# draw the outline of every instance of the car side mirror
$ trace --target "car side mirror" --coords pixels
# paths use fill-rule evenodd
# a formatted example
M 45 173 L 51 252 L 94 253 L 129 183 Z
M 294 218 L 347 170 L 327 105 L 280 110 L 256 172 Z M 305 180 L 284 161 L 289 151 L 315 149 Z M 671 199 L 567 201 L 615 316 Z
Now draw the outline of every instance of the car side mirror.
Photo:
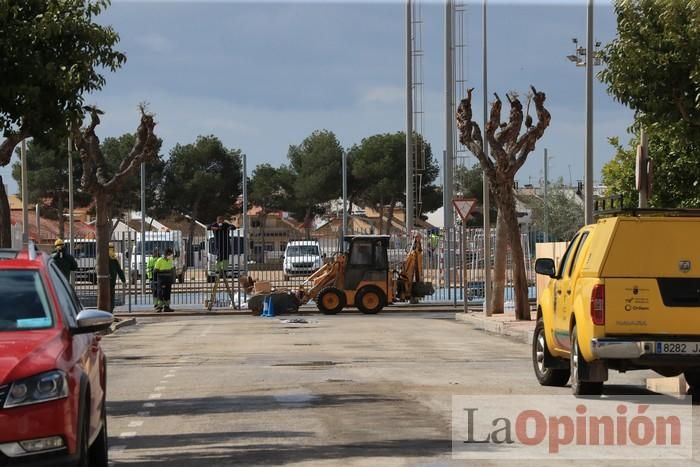
M 71 329 L 72 335 L 92 333 L 105 330 L 110 327 L 114 319 L 113 315 L 108 312 L 95 309 L 84 309 L 77 315 L 77 327 Z
M 284 260 L 284 255 L 281 255 L 281 259 Z
M 555 277 L 556 273 L 554 260 L 550 258 L 541 258 L 536 260 L 535 266 L 535 270 L 537 274 L 546 275 L 550 277 Z

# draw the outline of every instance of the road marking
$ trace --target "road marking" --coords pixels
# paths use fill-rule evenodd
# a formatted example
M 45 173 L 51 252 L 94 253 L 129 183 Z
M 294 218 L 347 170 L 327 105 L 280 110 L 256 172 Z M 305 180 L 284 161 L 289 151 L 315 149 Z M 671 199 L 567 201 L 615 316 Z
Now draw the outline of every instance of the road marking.
M 156 403 L 152 402 L 147 402 L 143 404 L 144 409 L 145 408 L 154 408 L 156 407 Z
M 170 381 L 166 380 L 161 380 L 158 384 L 166 384 Z
M 144 422 L 140 420 L 134 420 L 136 421 L 131 421 L 128 425 L 129 428 L 134 428 L 143 426 Z
M 163 377 L 167 378 L 171 378 L 175 376 L 174 374 L 170 373 L 168 374 L 167 374 Z
M 108 450 L 110 454 L 113 452 L 119 452 L 124 450 L 128 447 L 125 445 L 112 445 L 114 446 L 109 446 L 109 450 Z
M 138 434 L 135 432 L 122 432 L 119 436 L 121 439 L 134 437 Z
M 152 393 L 154 394 L 150 394 L 148 398 L 151 399 L 159 399 L 163 396 L 162 395 L 161 393 Z
M 138 413 L 137 411 L 137 416 L 142 417 L 146 417 L 150 416 L 150 411 L 139 411 Z
M 162 391 L 166 389 L 164 386 L 159 386 L 154 388 L 154 391 Z

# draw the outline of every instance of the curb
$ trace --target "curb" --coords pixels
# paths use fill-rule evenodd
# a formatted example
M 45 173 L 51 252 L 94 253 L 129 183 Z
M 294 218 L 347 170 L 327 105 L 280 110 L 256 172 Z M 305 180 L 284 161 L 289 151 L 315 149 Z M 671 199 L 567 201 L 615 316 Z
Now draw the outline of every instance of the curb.
M 121 311 L 115 312 L 115 316 L 123 318 L 136 317 L 176 317 L 199 316 L 253 316 L 252 311 L 248 309 L 242 310 L 233 310 L 227 309 L 219 311 L 210 311 L 203 309 L 184 309 L 166 313 L 158 313 L 151 311 L 134 311 L 130 313 L 127 311 Z M 379 314 L 408 313 L 437 313 L 452 312 L 457 313 L 462 311 L 462 306 L 446 306 L 442 305 L 438 306 L 399 306 L 394 305 L 383 309 Z M 280 316 L 322 315 L 314 305 L 313 307 L 301 307 L 297 313 L 292 313 L 280 314 Z M 361 314 L 358 309 L 353 308 L 341 311 L 341 314 Z
M 455 318 L 456 321 L 470 324 L 476 329 L 482 330 L 496 334 L 510 337 L 519 342 L 531 345 L 534 333 L 534 330 L 520 328 L 512 325 L 519 322 L 510 322 L 491 319 L 476 315 L 475 313 L 456 313 Z M 533 326 L 534 329 L 534 321 Z
M 112 323 L 109 334 L 111 334 L 115 332 L 119 329 L 123 327 L 135 325 L 136 323 L 136 319 L 132 317 L 133 318 L 123 318 L 119 321 L 115 322 Z

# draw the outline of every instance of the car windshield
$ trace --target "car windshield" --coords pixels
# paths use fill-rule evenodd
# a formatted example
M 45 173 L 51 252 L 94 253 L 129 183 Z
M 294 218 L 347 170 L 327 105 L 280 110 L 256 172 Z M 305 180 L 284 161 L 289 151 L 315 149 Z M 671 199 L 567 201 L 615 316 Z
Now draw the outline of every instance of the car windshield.
M 294 246 L 289 246 L 287 250 L 287 256 L 293 257 L 294 256 L 319 256 L 319 250 L 318 246 L 314 245 L 298 245 Z
M 34 270 L 0 270 L 0 331 L 17 330 L 28 330 L 52 327 L 53 321 L 46 293 L 38 271 Z

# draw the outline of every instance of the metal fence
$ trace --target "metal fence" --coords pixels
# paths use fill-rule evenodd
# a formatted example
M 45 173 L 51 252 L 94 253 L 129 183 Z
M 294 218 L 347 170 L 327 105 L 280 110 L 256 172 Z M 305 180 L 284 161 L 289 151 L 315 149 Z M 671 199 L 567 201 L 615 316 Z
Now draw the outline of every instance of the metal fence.
M 309 275 L 324 263 L 332 261 L 335 254 L 343 249 L 340 236 L 321 236 L 308 239 L 301 233 L 286 237 L 258 235 L 245 236 L 241 231 L 235 231 L 231 238 L 226 275 L 230 291 L 222 283 L 218 283 L 216 294 L 211 294 L 216 280 L 217 255 L 216 245 L 211 235 L 190 237 L 186 232 L 148 232 L 143 243 L 138 232 L 117 233 L 112 240 L 127 280 L 124 285 L 117 281 L 116 304 L 121 310 L 144 310 L 154 306 L 150 282 L 146 276 L 146 261 L 158 250 L 161 255 L 167 247 L 173 250 L 177 281 L 173 284 L 171 302 L 174 307 L 202 308 L 209 300 L 214 308 L 246 308 L 248 295 L 241 283 L 240 277 L 251 277 L 260 282 L 269 282 L 272 289 L 297 290 Z M 435 293 L 421 301 L 438 304 L 458 304 L 463 302 L 465 293 L 468 301 L 473 304 L 483 303 L 484 291 L 485 257 L 483 249 L 483 229 L 457 228 L 443 230 L 438 234 L 422 231 L 424 281 L 433 283 Z M 85 305 L 94 305 L 97 293 L 95 266 L 95 240 L 77 238 L 72 249 L 80 268 L 74 275 L 74 286 Z M 398 234 L 390 237 L 388 256 L 391 270 L 399 270 L 411 246 L 411 240 Z M 534 239 L 524 233 L 521 237 L 531 298 L 534 298 Z M 506 302 L 513 300 L 512 258 L 509 252 L 506 273 Z M 490 234 L 495 245 L 495 228 Z M 494 264 L 492 255 L 488 263 Z

